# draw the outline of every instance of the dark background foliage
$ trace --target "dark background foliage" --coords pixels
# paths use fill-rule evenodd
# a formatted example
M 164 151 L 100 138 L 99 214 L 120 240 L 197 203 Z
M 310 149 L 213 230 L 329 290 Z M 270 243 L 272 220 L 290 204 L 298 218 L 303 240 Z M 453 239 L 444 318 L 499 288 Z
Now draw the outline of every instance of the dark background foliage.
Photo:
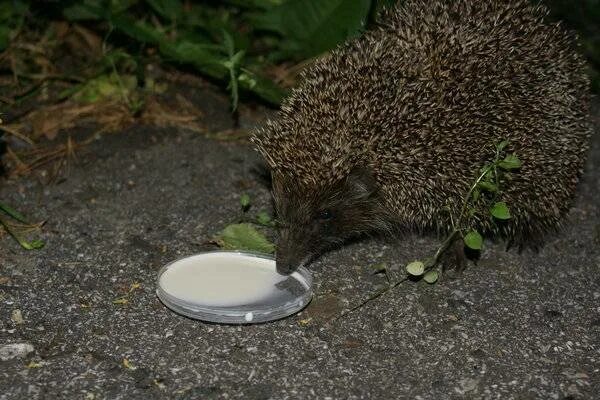
M 80 120 L 91 117 L 115 131 L 126 122 L 152 112 L 148 108 L 163 90 L 162 77 L 153 72 L 160 69 L 200 76 L 217 84 L 229 93 L 231 109 L 235 117 L 239 102 L 251 97 L 277 107 L 304 66 L 317 56 L 367 29 L 381 9 L 395 4 L 396 0 L 79 0 L 64 1 L 1 0 L 0 5 L 0 119 L 0 136 L 20 139 L 9 145 L 12 166 L 22 166 L 21 171 L 29 171 L 47 161 L 32 149 L 43 139 L 53 140 L 58 132 L 78 125 Z M 559 20 L 578 34 L 581 47 L 589 62 L 593 92 L 600 93 L 600 0 L 543 0 L 551 11 L 550 19 Z M 127 115 L 110 110 L 115 119 L 105 121 L 109 99 L 119 100 Z M 60 113 L 71 117 L 58 121 L 52 120 Z M 68 150 L 68 144 L 63 144 L 62 154 Z M 23 150 L 24 142 L 33 148 Z

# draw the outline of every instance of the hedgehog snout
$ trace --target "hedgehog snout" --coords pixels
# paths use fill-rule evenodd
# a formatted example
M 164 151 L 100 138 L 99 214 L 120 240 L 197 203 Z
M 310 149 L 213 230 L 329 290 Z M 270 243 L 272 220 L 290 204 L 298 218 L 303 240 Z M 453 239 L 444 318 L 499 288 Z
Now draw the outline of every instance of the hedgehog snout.
M 299 268 L 300 264 L 299 258 L 295 256 L 294 249 L 287 245 L 285 241 L 280 238 L 277 244 L 276 253 L 276 266 L 277 272 L 281 274 L 288 275 L 292 273 Z
M 288 275 L 292 273 L 298 269 L 303 264 L 303 260 L 293 255 L 288 252 L 282 251 L 278 248 L 276 255 L 276 266 L 277 272 L 281 274 Z
M 287 229 L 281 229 L 279 233 L 279 237 L 276 248 L 276 268 L 279 273 L 287 275 L 292 273 L 300 267 L 306 265 L 311 256 L 305 247 L 304 242 L 300 237 L 296 238 L 294 234 Z

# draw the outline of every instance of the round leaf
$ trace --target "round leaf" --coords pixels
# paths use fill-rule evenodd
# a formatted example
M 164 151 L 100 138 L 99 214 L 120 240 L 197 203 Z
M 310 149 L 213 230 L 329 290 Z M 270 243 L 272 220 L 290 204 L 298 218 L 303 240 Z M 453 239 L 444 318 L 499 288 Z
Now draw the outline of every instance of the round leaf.
M 421 276 L 424 272 L 425 267 L 423 262 L 419 261 L 413 261 L 406 266 L 406 269 L 407 273 L 413 276 Z
M 247 210 L 250 206 L 250 198 L 248 194 L 243 194 L 240 198 L 240 204 L 243 210 Z
M 464 240 L 465 245 L 471 249 L 476 250 L 481 250 L 482 248 L 483 243 L 483 239 L 479 232 L 475 231 L 471 231 L 465 235 Z
M 510 212 L 508 207 L 505 202 L 498 202 L 494 204 L 490 210 L 490 213 L 496 218 L 502 220 L 506 220 L 511 218 Z
M 256 217 L 258 223 L 262 225 L 268 226 L 271 225 L 272 220 L 268 213 L 264 212 L 266 211 L 262 211 L 258 213 Z
M 429 271 L 423 276 L 424 281 L 430 284 L 431 284 L 435 283 L 438 279 L 439 275 L 437 271 Z

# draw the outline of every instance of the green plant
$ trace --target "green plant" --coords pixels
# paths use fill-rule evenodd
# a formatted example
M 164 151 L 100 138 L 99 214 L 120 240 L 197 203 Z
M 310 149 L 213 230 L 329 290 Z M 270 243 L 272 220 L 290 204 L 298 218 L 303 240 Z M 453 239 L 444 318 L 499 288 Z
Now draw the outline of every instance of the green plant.
M 421 279 L 430 285 L 437 282 L 441 273 L 439 264 L 441 256 L 458 240 L 462 241 L 464 245 L 474 251 L 480 251 L 483 247 L 483 235 L 477 230 L 472 228 L 475 224 L 478 209 L 487 209 L 487 218 L 494 220 L 506 220 L 511 218 L 510 209 L 506 203 L 498 200 L 501 196 L 503 179 L 522 166 L 516 154 L 505 154 L 505 149 L 509 143 L 506 139 L 493 146 L 495 150 L 493 160 L 482 167 L 477 177 L 465 195 L 458 213 L 454 215 L 450 213 L 451 228 L 442 243 L 433 255 L 427 258 L 410 262 L 405 267 L 406 274 L 398 280 L 394 280 L 386 264 L 382 263 L 371 266 L 375 274 L 384 274 L 388 285 L 379 290 L 362 302 L 334 318 L 330 322 L 338 319 L 361 308 L 366 304 L 376 299 L 410 279 Z
M 494 224 L 496 220 L 503 221 L 511 218 L 510 209 L 504 201 L 497 201 L 501 198 L 502 190 L 501 183 L 505 176 L 521 167 L 521 162 L 516 154 L 505 154 L 505 148 L 509 143 L 506 139 L 495 145 L 495 152 L 493 160 L 480 169 L 478 176 L 464 197 L 460 211 L 455 215 L 447 208 L 450 214 L 451 229 L 443 242 L 434 255 L 423 260 L 419 260 L 409 263 L 406 267 L 406 272 L 410 275 L 416 277 L 423 277 L 427 283 L 434 283 L 439 275 L 435 270 L 439 266 L 440 256 L 457 240 L 462 240 L 467 248 L 479 252 L 483 246 L 483 235 L 477 230 L 471 227 L 475 225 L 474 219 L 477 215 L 477 210 L 482 208 L 488 210 L 488 216 Z
M 22 235 L 28 231 L 37 229 L 39 225 L 29 223 L 22 214 L 5 204 L 0 203 L 0 225 L 25 249 L 30 250 L 42 248 L 44 246 L 44 242 L 40 240 L 27 241 Z M 20 223 L 19 225 L 12 223 L 6 216 Z

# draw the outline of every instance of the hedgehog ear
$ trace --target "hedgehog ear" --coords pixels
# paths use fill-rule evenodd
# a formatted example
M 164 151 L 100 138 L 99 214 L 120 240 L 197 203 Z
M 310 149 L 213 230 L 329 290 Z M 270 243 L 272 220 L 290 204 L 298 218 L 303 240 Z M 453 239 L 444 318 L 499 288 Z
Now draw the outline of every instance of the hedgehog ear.
M 354 197 L 362 199 L 370 197 L 377 192 L 378 186 L 375 177 L 371 168 L 362 166 L 359 166 L 352 169 L 346 181 L 346 188 Z

